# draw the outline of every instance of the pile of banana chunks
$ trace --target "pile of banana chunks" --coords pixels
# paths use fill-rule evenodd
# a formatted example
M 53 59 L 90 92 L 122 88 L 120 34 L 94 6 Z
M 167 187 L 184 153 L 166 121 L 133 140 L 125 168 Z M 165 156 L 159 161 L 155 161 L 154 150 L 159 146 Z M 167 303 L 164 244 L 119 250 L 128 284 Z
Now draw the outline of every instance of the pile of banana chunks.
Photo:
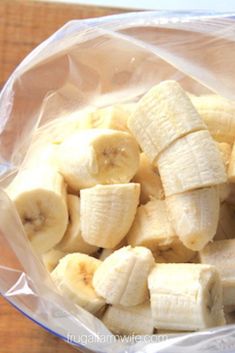
M 44 143 L 30 149 L 18 173 L 6 190 L 18 212 L 26 234 L 33 248 L 39 255 L 61 294 L 100 318 L 112 332 L 123 335 L 186 331 L 196 331 L 230 322 L 235 305 L 235 197 L 235 150 L 233 146 L 235 135 L 235 103 L 215 94 L 196 96 L 186 91 L 175 81 L 163 81 L 150 89 L 138 102 L 124 103 L 101 108 L 87 112 L 82 118 L 62 119 L 62 124 L 55 121 L 56 136 L 43 129 Z

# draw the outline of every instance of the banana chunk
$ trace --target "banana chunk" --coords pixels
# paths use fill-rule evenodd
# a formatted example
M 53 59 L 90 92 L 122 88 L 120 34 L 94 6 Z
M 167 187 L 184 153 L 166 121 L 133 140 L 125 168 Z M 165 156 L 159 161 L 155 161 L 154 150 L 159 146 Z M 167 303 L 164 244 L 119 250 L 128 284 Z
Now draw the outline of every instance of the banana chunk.
M 207 188 L 190 191 L 183 193 L 170 196 L 166 198 L 166 203 L 169 214 L 169 216 L 176 233 L 184 245 L 190 249 L 197 251 L 202 249 L 208 242 L 212 240 L 216 233 L 219 219 L 220 204 L 219 195 L 217 189 L 213 187 Z
M 130 181 L 137 172 L 139 164 L 139 148 L 135 140 L 130 134 L 126 132 L 108 129 L 92 129 L 81 131 L 67 138 L 58 148 L 57 158 L 58 162 L 58 168 L 68 184 L 73 190 L 77 191 L 81 189 L 91 187 L 97 184 L 105 184 L 126 183 Z
M 174 81 L 164 81 L 150 89 L 140 100 L 137 105 L 136 109 L 128 120 L 128 126 L 133 135 L 135 136 L 142 149 L 151 162 L 153 163 L 160 153 L 165 149 L 173 142 L 179 138 L 191 132 L 206 129 L 206 126 L 202 119 L 197 112 L 187 95 L 178 83 Z
M 192 331 L 225 324 L 225 321 L 222 306 L 222 286 L 218 272 L 214 266 L 198 264 L 156 264 L 149 276 L 148 281 L 148 285 L 150 292 L 150 298 L 152 314 L 154 325 L 157 329 L 162 329 Z
M 136 214 L 135 219 L 129 232 L 127 236 L 127 241 L 129 245 L 136 246 L 144 246 L 154 251 L 158 248 L 164 247 L 169 245 L 175 240 L 176 236 L 175 230 L 174 230 L 168 217 L 168 215 L 165 200 L 153 200 L 145 204 L 138 207 Z
M 222 280 L 223 290 L 223 302 L 225 306 L 235 305 L 235 239 L 228 240 L 222 240 L 211 243 L 206 246 L 200 253 L 200 259 L 201 263 L 208 264 L 215 266 L 219 272 Z
M 52 272 L 57 265 L 60 259 L 66 255 L 66 253 L 65 252 L 52 248 L 54 249 L 49 250 L 49 251 L 42 255 L 42 260 L 46 268 L 49 272 Z
M 134 306 L 142 303 L 148 300 L 147 279 L 149 273 L 154 264 L 154 259 L 149 249 L 142 247 L 131 248 L 131 245 L 117 250 L 104 260 L 100 267 L 96 271 L 93 278 L 93 285 L 96 291 L 100 296 L 104 297 L 107 303 L 115 305 L 130 306 Z
M 211 134 L 217 141 L 226 143 L 233 144 L 235 137 L 235 103 L 221 96 L 213 94 L 208 95 L 196 96 L 190 96 L 192 103 L 206 124 Z
M 20 172 L 6 190 L 11 199 L 13 200 L 22 222 L 26 233 L 35 251 L 42 254 L 48 251 L 60 242 L 65 232 L 68 221 L 68 214 L 66 200 L 66 187 L 62 176 L 58 173 L 56 169 L 47 165 L 40 165 L 32 169 L 30 165 L 21 171 Z
M 103 185 L 98 185 L 92 188 L 81 190 L 80 194 L 81 202 L 81 233 L 84 241 L 90 244 L 104 248 L 114 248 L 127 234 L 133 222 L 139 201 L 140 188 L 139 184 L 133 183 L 127 184 Z
M 78 196 L 72 195 L 68 195 L 67 198 L 69 217 L 69 223 L 66 231 L 64 236 L 61 241 L 55 248 L 65 252 L 79 252 L 89 254 L 95 253 L 98 248 L 85 242 L 81 235 L 80 212 L 80 200 Z
M 135 103 L 131 103 L 127 104 L 119 104 L 110 106 L 103 108 L 98 109 L 88 114 L 85 118 L 81 120 L 80 127 L 84 129 L 99 128 L 105 128 L 123 131 L 128 131 L 127 123 L 128 119 L 135 107 Z
M 218 226 L 214 240 L 232 239 L 235 238 L 235 211 L 230 205 L 225 202 L 221 205 L 220 209 L 220 213 Z
M 164 192 L 161 181 L 160 176 L 158 172 L 157 167 L 152 165 L 144 153 L 141 153 L 140 158 L 140 163 L 139 168 L 132 181 L 140 184 L 141 188 L 140 199 L 141 204 L 145 204 L 153 198 L 158 199 L 164 199 Z
M 92 285 L 92 279 L 95 271 L 98 269 L 102 262 L 88 255 L 80 253 L 74 253 L 67 255 L 61 259 L 55 269 L 52 271 L 51 276 L 60 293 L 75 303 L 92 313 L 95 313 L 99 310 L 105 305 L 104 299 L 98 295 L 96 293 Z
M 225 183 L 227 180 L 227 176 L 223 162 L 220 153 L 216 144 L 211 137 L 208 131 L 199 131 L 190 134 L 177 140 L 168 148 L 160 154 L 158 161 L 158 168 L 163 185 L 166 197 L 179 193 L 199 188 Z
M 138 207 L 135 219 L 127 236 L 127 243 L 133 246 L 144 246 L 152 250 L 157 262 L 187 262 L 194 256 L 194 252 L 186 248 L 179 239 L 169 219 L 165 201 L 163 200 L 152 200 L 146 204 Z
M 154 329 L 153 322 L 151 314 L 151 310 L 149 301 L 144 303 L 136 306 L 127 307 L 119 306 L 109 306 L 104 315 L 102 319 L 103 323 L 115 334 L 124 335 L 130 335 L 134 334 L 139 335 L 149 335 L 153 333 Z

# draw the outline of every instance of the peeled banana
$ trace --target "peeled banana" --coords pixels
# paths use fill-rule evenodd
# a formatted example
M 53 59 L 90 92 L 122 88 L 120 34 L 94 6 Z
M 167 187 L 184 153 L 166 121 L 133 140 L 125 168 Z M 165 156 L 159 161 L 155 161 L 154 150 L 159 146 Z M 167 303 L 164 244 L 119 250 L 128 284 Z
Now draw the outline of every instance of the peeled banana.
M 223 302 L 225 306 L 235 305 L 235 239 L 228 240 L 224 240 L 216 241 L 207 245 L 200 253 L 200 261 L 205 264 L 209 264 L 215 266 L 219 272 L 222 280 L 223 290 Z
M 139 184 L 133 183 L 127 184 L 99 185 L 92 188 L 84 189 L 80 191 L 81 205 L 81 234 L 86 243 L 104 248 L 114 248 L 125 236 L 128 232 L 133 222 L 139 201 L 140 188 Z
M 190 249 L 197 251 L 202 249 L 209 241 L 211 241 L 216 233 L 217 225 L 218 227 L 220 204 L 219 195 L 217 189 L 213 187 L 209 188 L 204 188 L 170 196 L 166 198 L 166 203 L 170 220 L 175 231 L 184 245 Z
M 153 322 L 151 314 L 151 310 L 149 301 L 144 303 L 136 306 L 127 307 L 119 306 L 109 306 L 104 315 L 102 319 L 103 323 L 115 334 L 124 335 L 130 335 L 134 334 L 139 335 L 149 335 L 153 333 L 154 329 Z
M 169 196 L 191 190 L 224 183 L 227 181 L 227 175 L 225 169 L 219 150 L 208 131 L 197 131 L 179 139 L 161 153 L 157 162 L 166 197 Z
M 94 273 L 99 267 L 101 265 L 101 261 L 90 256 L 85 254 L 79 253 L 75 253 L 67 255 L 61 259 L 55 269 L 52 271 L 51 276 L 60 293 L 75 303 L 84 308 L 92 313 L 95 313 L 99 310 L 105 305 L 104 299 L 97 294 L 94 289 L 92 285 L 92 280 Z
M 132 180 L 132 181 L 140 184 L 141 188 L 140 199 L 140 203 L 143 204 L 147 203 L 152 198 L 160 199 L 164 199 L 164 192 L 161 181 L 160 176 L 156 167 L 152 165 L 144 153 L 141 153 L 140 158 L 140 162 L 139 167 L 137 172 Z
M 22 222 L 26 233 L 30 241 L 33 248 L 39 253 L 44 253 L 48 251 L 61 241 L 66 229 L 68 222 L 68 216 L 66 198 L 66 187 L 62 176 L 54 168 L 47 165 L 44 166 L 39 164 L 38 168 L 25 167 L 16 177 L 6 190 L 11 199 L 13 200 Z
M 104 297 L 107 303 L 115 305 L 130 306 L 134 306 L 142 303 L 148 300 L 147 279 L 149 273 L 154 264 L 154 259 L 149 249 L 142 247 L 138 247 L 132 248 L 130 245 L 117 250 L 104 260 L 95 273 L 93 279 L 93 285 L 96 291 L 100 296 Z
M 156 264 L 149 276 L 148 281 L 148 285 L 150 292 L 150 298 L 152 314 L 154 325 L 157 329 L 163 329 L 189 331 L 204 329 L 210 327 L 221 325 L 225 324 L 222 302 L 222 286 L 218 272 L 214 266 L 198 264 Z
M 140 145 L 143 151 L 149 159 L 152 164 L 162 151 L 179 138 L 191 132 L 206 129 L 206 126 L 202 119 L 196 111 L 189 98 L 178 83 L 174 81 L 164 81 L 150 89 L 139 101 L 135 110 L 128 121 L 128 127 Z
M 191 96 L 190 98 L 194 106 L 206 124 L 211 134 L 217 141 L 232 144 L 234 143 L 235 135 L 235 103 L 221 96 L 213 94 L 198 96 Z
M 87 130 L 83 130 L 75 134 L 70 136 L 61 143 L 58 148 L 57 158 L 59 170 L 64 177 L 69 186 L 76 191 L 85 188 L 91 187 L 97 184 L 105 184 L 126 183 L 130 181 L 137 172 L 139 164 L 139 148 L 135 140 L 130 134 L 126 132 L 108 129 L 91 129 Z
M 146 204 L 138 207 L 135 219 L 127 236 L 127 243 L 133 246 L 144 246 L 151 249 L 157 262 L 187 262 L 194 256 L 194 252 L 184 246 L 175 232 L 169 219 L 165 201 L 163 200 L 152 200 Z
M 81 235 L 80 212 L 80 200 L 78 196 L 72 195 L 67 195 L 67 199 L 69 218 L 69 223 L 66 231 L 60 243 L 55 248 L 65 252 L 79 252 L 83 253 L 90 254 L 94 253 L 98 248 L 85 242 Z
M 153 200 L 145 204 L 138 207 L 135 219 L 129 232 L 127 236 L 127 241 L 129 245 L 136 246 L 144 246 L 154 251 L 161 248 L 169 245 L 173 243 L 177 237 L 175 231 L 172 226 L 169 220 L 165 200 Z

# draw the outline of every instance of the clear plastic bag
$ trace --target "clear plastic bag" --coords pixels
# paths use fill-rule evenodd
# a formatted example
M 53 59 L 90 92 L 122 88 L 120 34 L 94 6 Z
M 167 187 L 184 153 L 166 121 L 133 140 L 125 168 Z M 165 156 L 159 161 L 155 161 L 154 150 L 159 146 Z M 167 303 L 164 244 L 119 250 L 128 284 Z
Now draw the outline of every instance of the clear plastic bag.
M 193 93 L 202 93 L 213 91 L 235 100 L 235 67 L 234 63 L 235 45 L 235 25 L 234 14 L 158 12 L 140 12 L 88 20 L 70 22 L 32 52 L 18 67 L 11 76 L 2 91 L 0 98 L 0 164 L 1 186 L 5 187 L 11 178 L 21 165 L 28 147 L 38 133 L 46 128 L 54 132 L 54 124 L 62 123 L 72 115 L 79 115 L 83 109 L 103 106 L 117 102 L 135 101 L 153 85 L 164 79 L 178 80 L 185 89 Z M 186 353 L 192 348 L 194 353 L 235 352 L 235 326 L 227 326 L 191 334 L 125 337 L 118 339 L 108 331 L 98 319 L 60 296 L 40 260 L 32 251 L 16 212 L 3 189 L 0 193 L 0 289 L 3 296 L 24 314 L 51 332 L 77 347 L 102 352 Z

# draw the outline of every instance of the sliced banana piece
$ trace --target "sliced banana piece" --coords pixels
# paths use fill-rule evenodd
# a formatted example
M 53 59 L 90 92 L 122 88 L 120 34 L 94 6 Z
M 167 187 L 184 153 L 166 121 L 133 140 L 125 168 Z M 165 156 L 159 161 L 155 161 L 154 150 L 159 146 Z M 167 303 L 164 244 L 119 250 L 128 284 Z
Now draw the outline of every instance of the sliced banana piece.
M 51 276 L 60 293 L 75 303 L 92 313 L 95 313 L 99 310 L 105 305 L 105 300 L 96 293 L 92 285 L 92 279 L 95 271 L 98 269 L 102 262 L 86 254 L 78 253 L 75 253 L 67 255 L 61 259 L 56 267 L 51 274 Z
M 151 310 L 149 301 L 144 303 L 136 306 L 127 307 L 119 306 L 109 306 L 104 315 L 102 319 L 103 323 L 115 334 L 124 335 L 151 335 L 154 330 L 153 322 L 151 314 Z
M 129 104 L 119 104 L 110 106 L 103 108 L 98 109 L 88 114 L 85 118 L 81 120 L 81 125 L 80 123 L 81 128 L 89 129 L 92 128 L 105 128 L 124 131 L 128 131 L 127 125 L 127 121 L 131 113 L 135 108 L 135 103 L 131 103 Z
M 225 183 L 227 180 L 227 176 L 223 162 L 220 153 L 216 144 L 211 137 L 208 131 L 199 131 L 190 134 L 177 140 L 168 148 L 160 154 L 158 161 L 158 168 L 161 178 L 166 196 L 170 196 L 179 193 L 199 188 Z
M 68 216 L 66 200 L 66 187 L 62 176 L 53 167 L 39 163 L 38 167 L 25 166 L 25 169 L 21 170 L 20 172 L 6 190 L 11 199 L 13 200 L 22 222 L 26 233 L 35 251 L 39 253 L 44 253 L 48 251 L 60 242 L 65 232 L 68 221 Z
M 81 190 L 80 194 L 81 202 L 81 233 L 83 238 L 87 243 L 104 248 L 114 248 L 127 234 L 133 222 L 139 201 L 140 188 L 139 184 L 133 183 L 127 184 L 103 185 L 98 185 L 92 188 Z
M 57 265 L 60 259 L 66 255 L 66 253 L 65 252 L 52 248 L 54 249 L 49 250 L 49 251 L 42 255 L 42 260 L 46 268 L 49 272 L 52 272 Z
M 126 132 L 108 129 L 91 129 L 81 131 L 68 137 L 58 148 L 57 158 L 58 162 L 58 167 L 63 176 L 70 187 L 75 190 L 91 187 L 97 184 L 106 184 L 125 183 L 130 181 L 137 172 L 139 164 L 139 148 L 135 140 L 130 134 Z
M 139 183 L 141 187 L 140 200 L 141 204 L 144 204 L 148 202 L 151 198 L 160 199 L 164 199 L 164 192 L 161 181 L 160 176 L 158 172 L 157 167 L 152 165 L 144 153 L 141 153 L 140 158 L 140 163 L 139 168 L 136 174 L 132 180 L 134 182 Z
M 115 305 L 130 306 L 134 306 L 143 303 L 148 299 L 147 278 L 150 271 L 154 264 L 154 259 L 150 250 L 143 247 L 139 247 L 131 248 L 131 245 L 117 250 L 104 260 L 101 266 L 96 271 L 93 278 L 93 285 L 96 291 L 100 296 L 104 297 L 107 303 Z
M 223 302 L 225 306 L 235 305 L 235 239 L 228 240 L 224 240 L 216 241 L 207 245 L 200 253 L 200 259 L 201 263 L 208 264 L 215 266 L 219 272 L 222 280 L 223 290 Z
M 136 214 L 135 219 L 129 232 L 128 231 L 127 240 L 128 244 L 135 246 L 144 246 L 154 251 L 159 248 L 167 246 L 173 243 L 177 236 L 174 230 L 168 217 L 168 215 L 165 200 L 153 200 L 145 204 L 138 207 Z
M 202 249 L 209 241 L 211 241 L 216 233 L 219 219 L 220 202 L 218 192 L 216 188 L 213 187 L 207 188 L 190 191 L 183 193 L 170 196 L 166 198 L 166 203 L 169 215 L 172 225 L 183 244 L 190 249 L 197 251 Z
M 80 212 L 80 197 L 73 195 L 68 195 L 67 198 L 69 218 L 69 223 L 66 231 L 64 236 L 61 241 L 56 247 L 58 249 L 65 252 L 79 252 L 89 254 L 95 253 L 98 249 L 98 248 L 85 242 L 81 235 Z
M 189 133 L 194 131 L 206 129 L 206 126 L 202 119 L 197 112 L 187 95 L 178 83 L 174 81 L 164 81 L 150 89 L 139 101 L 135 110 L 129 119 L 128 124 L 129 129 L 136 138 L 142 149 L 151 162 L 154 162 L 158 155 L 172 143 L 179 138 Z
M 222 302 L 222 286 L 218 272 L 214 266 L 198 264 L 156 264 L 149 276 L 148 281 L 148 285 L 150 292 L 150 296 L 152 315 L 154 322 L 154 326 L 158 329 L 180 330 L 185 331 L 192 331 L 225 324 Z
M 218 240 L 229 239 L 235 238 L 235 211 L 230 205 L 225 202 L 221 205 L 220 209 L 220 213 L 218 226 L 214 240 Z
M 198 96 L 189 96 L 194 106 L 206 124 L 210 132 L 215 139 L 220 142 L 226 142 L 232 144 L 235 138 L 235 103 L 221 96 L 213 94 Z

